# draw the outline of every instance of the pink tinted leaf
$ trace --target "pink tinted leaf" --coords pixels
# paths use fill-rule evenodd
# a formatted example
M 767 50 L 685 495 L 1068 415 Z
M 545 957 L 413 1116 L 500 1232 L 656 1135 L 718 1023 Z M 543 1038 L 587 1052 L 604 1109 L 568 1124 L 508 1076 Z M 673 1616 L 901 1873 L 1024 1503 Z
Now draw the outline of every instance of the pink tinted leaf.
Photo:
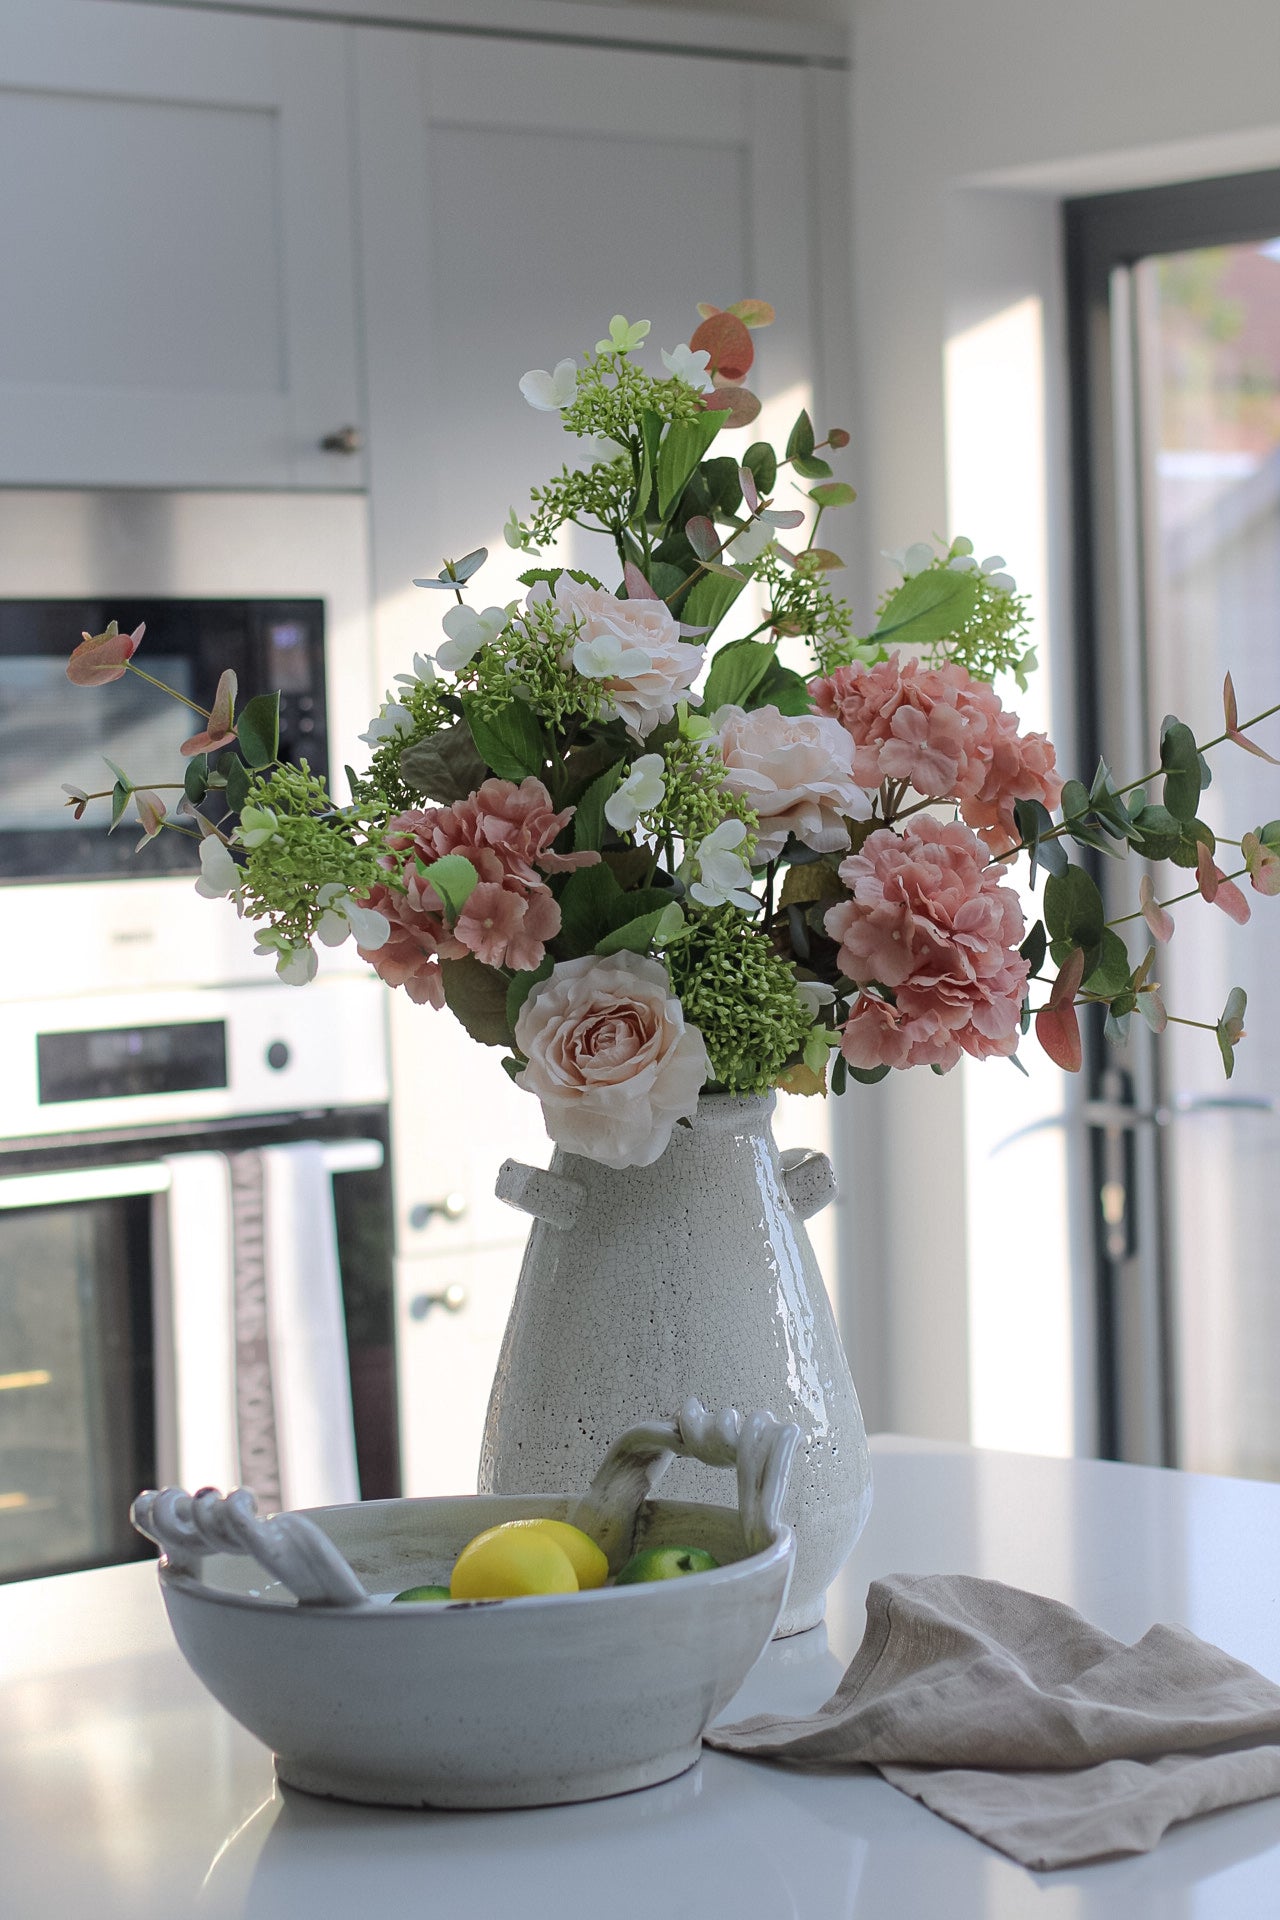
M 728 312 L 720 312 L 703 320 L 693 334 L 689 343 L 692 352 L 706 351 L 709 356 L 709 366 L 713 376 L 720 375 L 733 382 L 740 382 L 748 372 L 754 360 L 754 349 L 748 330 L 740 319 Z
M 1252 755 L 1262 759 L 1272 765 L 1280 765 L 1280 761 L 1268 753 L 1234 726 L 1227 730 L 1228 738 L 1236 745 Z
M 840 556 L 831 549 L 821 547 L 807 549 L 797 557 L 797 566 L 800 571 L 809 572 L 836 571 L 843 568 L 845 564 Z
M 233 670 L 227 668 L 219 679 L 211 712 L 205 729 L 190 737 L 181 744 L 180 751 L 185 758 L 201 753 L 217 752 L 237 738 L 234 723 L 234 709 L 237 691 L 237 677 Z
M 1158 1035 L 1164 1032 L 1168 1023 L 1168 1016 L 1163 1000 L 1157 987 L 1153 986 L 1139 994 L 1137 1002 L 1137 1010 L 1153 1033 Z
M 759 299 L 745 299 L 731 304 L 725 312 L 740 319 L 746 328 L 755 329 L 772 324 L 776 317 L 775 311 L 771 304 Z
M 1075 995 L 1079 990 L 1084 975 L 1085 955 L 1083 949 L 1075 948 L 1059 969 L 1050 993 L 1049 1007 L 1055 1011 L 1074 1002 Z
M 705 397 L 704 409 L 710 411 L 722 411 L 727 413 L 726 428 L 730 430 L 751 424 L 759 415 L 761 408 L 760 400 L 745 388 L 731 385 Z
M 1197 847 L 1197 885 L 1202 896 L 1206 901 L 1211 903 L 1215 900 L 1222 876 L 1214 862 L 1210 850 L 1204 842 L 1200 841 Z
M 753 472 L 749 467 L 740 466 L 738 472 L 744 501 L 753 515 L 758 510 L 760 497 Z
M 719 552 L 721 542 L 714 525 L 707 516 L 698 515 L 690 518 L 685 525 L 685 536 L 699 559 L 706 562 Z
M 624 580 L 629 598 L 633 600 L 657 600 L 661 598 L 634 562 L 627 561 L 624 566 Z
M 804 518 L 803 509 L 768 509 L 760 516 L 768 523 L 777 527 L 789 529 L 801 525 Z
M 706 320 L 723 311 L 712 303 L 699 302 L 696 309 L 702 319 Z
M 827 440 L 829 447 L 837 450 L 846 447 L 850 442 L 851 437 L 848 431 L 840 428 L 833 428 L 828 431 Z
M 143 828 L 142 839 L 137 843 L 139 848 L 159 833 L 163 827 L 166 811 L 165 804 L 158 794 L 150 790 L 136 789 L 133 796 L 139 822 Z
M 80 644 L 72 652 L 66 670 L 67 678 L 74 684 L 85 686 L 103 685 L 124 677 L 126 664 L 136 650 L 145 632 L 145 625 L 141 624 L 129 635 L 120 634 L 116 622 L 112 621 L 103 633 L 95 636 L 84 633 Z
M 1073 1004 L 1066 1004 L 1058 1007 L 1048 1006 L 1040 1009 L 1035 1016 L 1035 1029 L 1038 1042 L 1050 1059 L 1065 1072 L 1079 1072 L 1082 1066 L 1082 1047 L 1078 1021 Z
M 1225 675 L 1223 691 L 1223 703 L 1225 727 L 1228 734 L 1233 734 L 1238 728 L 1238 707 L 1231 674 L 1229 670 Z
M 1246 896 L 1234 882 L 1220 878 L 1215 897 L 1215 903 L 1238 925 L 1246 924 L 1251 917 L 1251 908 Z
M 1156 900 L 1154 887 L 1150 877 L 1144 875 L 1140 881 L 1139 898 L 1143 918 L 1154 939 L 1165 944 L 1172 938 L 1176 925 L 1171 916 Z

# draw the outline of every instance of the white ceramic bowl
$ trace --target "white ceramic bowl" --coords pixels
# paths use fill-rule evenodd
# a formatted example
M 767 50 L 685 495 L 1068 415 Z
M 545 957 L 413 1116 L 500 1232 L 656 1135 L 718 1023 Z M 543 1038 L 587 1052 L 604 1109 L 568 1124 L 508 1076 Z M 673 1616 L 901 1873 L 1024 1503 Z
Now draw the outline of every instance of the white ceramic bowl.
M 364 1591 L 355 1604 L 305 1604 L 244 1551 L 281 1565 L 251 1534 L 295 1525 L 301 1516 L 243 1522 L 245 1495 L 237 1511 L 252 1542 L 237 1555 L 193 1544 L 190 1498 L 180 1494 L 141 1497 L 134 1512 L 140 1526 L 167 1548 L 159 1579 L 173 1631 L 191 1668 L 232 1716 L 273 1750 L 280 1780 L 310 1792 L 375 1804 L 453 1808 L 517 1807 L 597 1798 L 670 1779 L 695 1762 L 704 1728 L 727 1704 L 768 1642 L 782 1608 L 794 1554 L 793 1536 L 777 1517 L 796 1429 L 769 1422 L 752 1466 L 728 1436 L 737 1414 L 712 1420 L 691 1402 L 677 1426 L 638 1429 L 615 1445 L 585 1504 L 552 1497 L 491 1495 L 399 1500 L 311 1510 L 307 1517 L 348 1563 Z M 464 1603 L 390 1604 L 390 1595 L 414 1584 L 446 1584 L 459 1550 L 484 1527 L 534 1515 L 590 1521 L 615 1570 L 634 1548 L 672 1544 L 707 1546 L 722 1565 L 706 1574 L 571 1594 Z M 699 1418 L 719 1434 L 718 1462 L 739 1465 L 740 1510 L 641 1498 L 675 1452 L 709 1453 L 688 1439 Z M 207 1493 L 194 1502 L 215 1536 L 231 1504 Z M 167 1500 L 168 1526 L 153 1509 Z

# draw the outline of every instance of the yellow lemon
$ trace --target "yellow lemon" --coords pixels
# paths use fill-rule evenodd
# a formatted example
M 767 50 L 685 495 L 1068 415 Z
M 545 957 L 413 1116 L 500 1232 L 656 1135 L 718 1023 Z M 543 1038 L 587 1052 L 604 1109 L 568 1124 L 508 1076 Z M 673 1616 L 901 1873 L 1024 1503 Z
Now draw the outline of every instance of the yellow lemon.
M 579 1584 L 571 1561 L 552 1537 L 536 1528 L 503 1526 L 486 1530 L 465 1546 L 454 1567 L 449 1590 L 454 1600 L 494 1599 L 539 1594 L 577 1592 Z
M 554 1540 L 568 1558 L 575 1572 L 579 1588 L 583 1590 L 595 1589 L 604 1586 L 608 1576 L 608 1561 L 602 1549 L 582 1530 L 566 1522 L 552 1519 L 530 1519 L 508 1522 L 500 1530 L 538 1530 Z

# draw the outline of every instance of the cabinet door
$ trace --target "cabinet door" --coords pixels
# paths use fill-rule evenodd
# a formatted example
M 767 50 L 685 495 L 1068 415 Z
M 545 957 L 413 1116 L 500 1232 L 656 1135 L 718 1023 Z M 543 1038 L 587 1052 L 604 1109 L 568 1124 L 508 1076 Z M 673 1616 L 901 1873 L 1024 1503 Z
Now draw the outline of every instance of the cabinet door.
M 762 335 L 751 384 L 766 404 L 759 428 L 734 438 L 741 448 L 760 431 L 783 440 L 822 365 L 811 231 L 819 131 L 831 109 L 819 76 L 794 69 L 621 50 L 511 44 L 386 31 L 358 35 L 357 82 L 362 272 L 368 359 L 377 643 L 383 683 L 441 640 L 439 598 L 412 588 L 411 579 L 482 543 L 491 550 L 476 605 L 503 602 L 523 592 L 515 577 L 530 562 L 505 548 L 501 529 L 511 504 L 526 512 L 529 490 L 581 451 L 552 417 L 529 410 L 517 390 L 521 373 L 592 346 L 616 311 L 653 322 L 648 357 L 691 336 L 702 299 L 724 306 L 749 294 L 772 300 L 780 318 Z M 394 996 L 393 1116 L 400 1222 L 400 1351 L 406 1485 L 415 1491 L 461 1485 L 473 1474 L 487 1392 L 527 1223 L 488 1197 L 502 1158 L 547 1159 L 538 1109 L 450 1019 Z M 406 1229 L 411 1203 L 455 1188 L 469 1212 L 452 1223 L 437 1213 L 418 1234 Z M 453 1312 L 437 1303 L 415 1320 L 410 1298 L 442 1291 L 418 1276 L 455 1271 L 466 1297 Z M 601 541 L 593 560 L 586 536 L 574 560 L 610 570 L 614 561 Z M 807 1144 L 823 1145 L 825 1115 L 811 1111 Z
M 0 306 L 0 483 L 359 486 L 362 460 L 319 448 L 323 436 L 359 422 L 345 28 L 92 0 L 6 0 L 0 50 L 0 239 L 8 295 Z

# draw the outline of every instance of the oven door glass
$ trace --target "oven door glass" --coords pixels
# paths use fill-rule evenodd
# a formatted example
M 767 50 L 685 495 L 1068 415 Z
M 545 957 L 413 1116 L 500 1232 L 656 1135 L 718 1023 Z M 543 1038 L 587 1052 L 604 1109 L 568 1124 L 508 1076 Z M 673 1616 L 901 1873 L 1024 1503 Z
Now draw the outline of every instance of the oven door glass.
M 47 1204 L 0 1212 L 0 1581 L 145 1557 L 151 1550 L 127 1522 L 130 1499 L 153 1479 L 149 1211 L 147 1200 L 129 1197 L 70 1204 Z

